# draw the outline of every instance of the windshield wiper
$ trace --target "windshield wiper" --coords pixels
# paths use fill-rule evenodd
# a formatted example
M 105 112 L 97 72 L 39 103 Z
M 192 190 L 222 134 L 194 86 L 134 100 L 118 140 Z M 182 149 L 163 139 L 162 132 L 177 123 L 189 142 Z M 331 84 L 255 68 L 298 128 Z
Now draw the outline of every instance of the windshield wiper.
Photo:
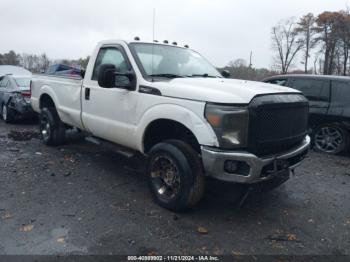
M 218 78 L 218 76 L 212 76 L 206 73 L 202 74 L 194 74 L 190 76 L 187 77 L 197 77 L 212 78 Z
M 173 78 L 184 78 L 184 76 L 173 74 L 167 73 L 163 73 L 165 74 L 153 74 L 149 76 L 152 77 L 158 77 Z

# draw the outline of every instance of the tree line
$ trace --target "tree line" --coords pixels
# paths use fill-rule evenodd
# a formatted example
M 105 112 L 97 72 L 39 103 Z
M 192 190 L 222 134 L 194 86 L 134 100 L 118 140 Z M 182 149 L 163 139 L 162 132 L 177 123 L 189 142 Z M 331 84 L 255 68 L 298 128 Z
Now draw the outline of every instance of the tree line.
M 327 11 L 315 16 L 311 13 L 304 15 L 297 22 L 294 18 L 282 21 L 272 29 L 272 36 L 273 48 L 276 52 L 276 64 L 282 73 L 287 73 L 299 53 L 302 53 L 301 63 L 304 64 L 304 72 L 308 73 L 309 71 L 320 74 L 327 74 L 346 75 L 350 74 L 349 65 L 350 33 L 350 13 L 348 9 L 336 12 L 331 12 Z M 311 69 L 310 64 L 311 53 L 314 53 L 314 57 Z
M 294 18 L 284 19 L 279 22 L 272 28 L 271 33 L 272 49 L 275 54 L 272 67 L 269 69 L 255 69 L 250 62 L 249 64 L 243 59 L 238 59 L 229 62 L 224 69 L 229 70 L 233 77 L 250 80 L 260 80 L 268 76 L 278 74 L 297 73 L 333 75 L 350 75 L 350 60 L 349 56 L 350 44 L 350 10 L 340 10 L 342 11 L 332 12 L 326 11 L 316 16 L 311 13 L 306 14 L 298 19 Z M 294 64 L 298 61 L 303 65 L 302 71 Z
M 89 60 L 89 57 L 84 58 L 80 58 L 76 60 L 63 59 L 59 60 L 52 60 L 44 53 L 40 55 L 23 53 L 25 54 L 18 54 L 12 50 L 7 53 L 0 54 L 0 65 L 8 65 L 21 66 L 34 73 L 38 73 L 45 72 L 50 65 L 59 63 L 64 64 L 71 66 L 76 67 L 86 68 Z

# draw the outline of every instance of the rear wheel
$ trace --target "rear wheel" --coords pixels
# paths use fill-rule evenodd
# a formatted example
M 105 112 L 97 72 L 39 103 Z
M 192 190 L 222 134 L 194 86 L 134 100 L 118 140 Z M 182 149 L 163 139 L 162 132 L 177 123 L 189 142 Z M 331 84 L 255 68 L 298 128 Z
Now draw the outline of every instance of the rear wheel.
M 7 123 L 10 123 L 14 121 L 15 114 L 14 114 L 13 110 L 9 108 L 6 104 L 3 104 L 2 107 L 2 116 L 3 120 Z
M 170 140 L 158 144 L 153 147 L 150 153 L 149 160 L 149 184 L 152 194 L 159 205 L 165 208 L 176 211 L 182 211 L 195 205 L 203 196 L 205 180 L 201 161 L 196 151 L 190 146 L 182 141 L 174 140 Z
M 348 148 L 349 142 L 349 135 L 348 131 L 341 127 L 336 125 L 325 125 L 317 128 L 315 132 L 313 141 L 315 149 L 318 151 L 331 154 L 338 154 L 344 152 Z
M 64 125 L 60 119 L 58 114 L 55 108 L 43 108 L 40 114 L 40 118 L 39 122 L 40 132 L 42 136 L 43 142 L 47 145 L 52 146 L 56 146 L 64 143 L 65 137 L 65 129 Z

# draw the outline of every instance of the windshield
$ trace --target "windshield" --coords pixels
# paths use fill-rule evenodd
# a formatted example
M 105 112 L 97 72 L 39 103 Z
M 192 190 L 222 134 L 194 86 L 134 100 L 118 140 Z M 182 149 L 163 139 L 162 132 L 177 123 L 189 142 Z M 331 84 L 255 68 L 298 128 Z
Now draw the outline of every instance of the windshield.
M 175 78 L 176 77 L 222 77 L 213 65 L 212 65 L 198 53 L 191 50 L 174 46 L 161 45 L 157 44 L 137 43 L 130 44 L 131 49 L 136 56 L 140 63 L 144 72 L 148 76 Z
M 30 80 L 32 79 L 28 78 L 16 78 L 14 79 L 18 87 L 29 87 L 30 85 Z

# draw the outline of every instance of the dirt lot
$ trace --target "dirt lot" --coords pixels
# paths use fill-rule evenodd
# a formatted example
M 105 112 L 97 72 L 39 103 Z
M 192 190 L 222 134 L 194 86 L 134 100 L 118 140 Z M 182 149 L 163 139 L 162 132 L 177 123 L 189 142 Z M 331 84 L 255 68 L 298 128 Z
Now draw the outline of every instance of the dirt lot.
M 44 146 L 38 138 L 36 126 L 32 124 L 22 125 L 6 125 L 0 121 L 0 254 L 146 254 L 153 252 L 160 254 L 228 254 L 237 256 L 244 254 L 350 254 L 350 156 L 333 157 L 312 152 L 304 163 L 287 183 L 278 189 L 264 195 L 252 194 L 243 206 L 239 207 L 236 195 L 238 187 L 224 187 L 206 195 L 204 200 L 194 209 L 186 213 L 176 214 L 160 208 L 152 202 L 145 180 L 143 160 L 137 157 L 129 159 L 105 148 L 96 146 L 82 140 L 74 141 L 62 147 L 52 148 Z

